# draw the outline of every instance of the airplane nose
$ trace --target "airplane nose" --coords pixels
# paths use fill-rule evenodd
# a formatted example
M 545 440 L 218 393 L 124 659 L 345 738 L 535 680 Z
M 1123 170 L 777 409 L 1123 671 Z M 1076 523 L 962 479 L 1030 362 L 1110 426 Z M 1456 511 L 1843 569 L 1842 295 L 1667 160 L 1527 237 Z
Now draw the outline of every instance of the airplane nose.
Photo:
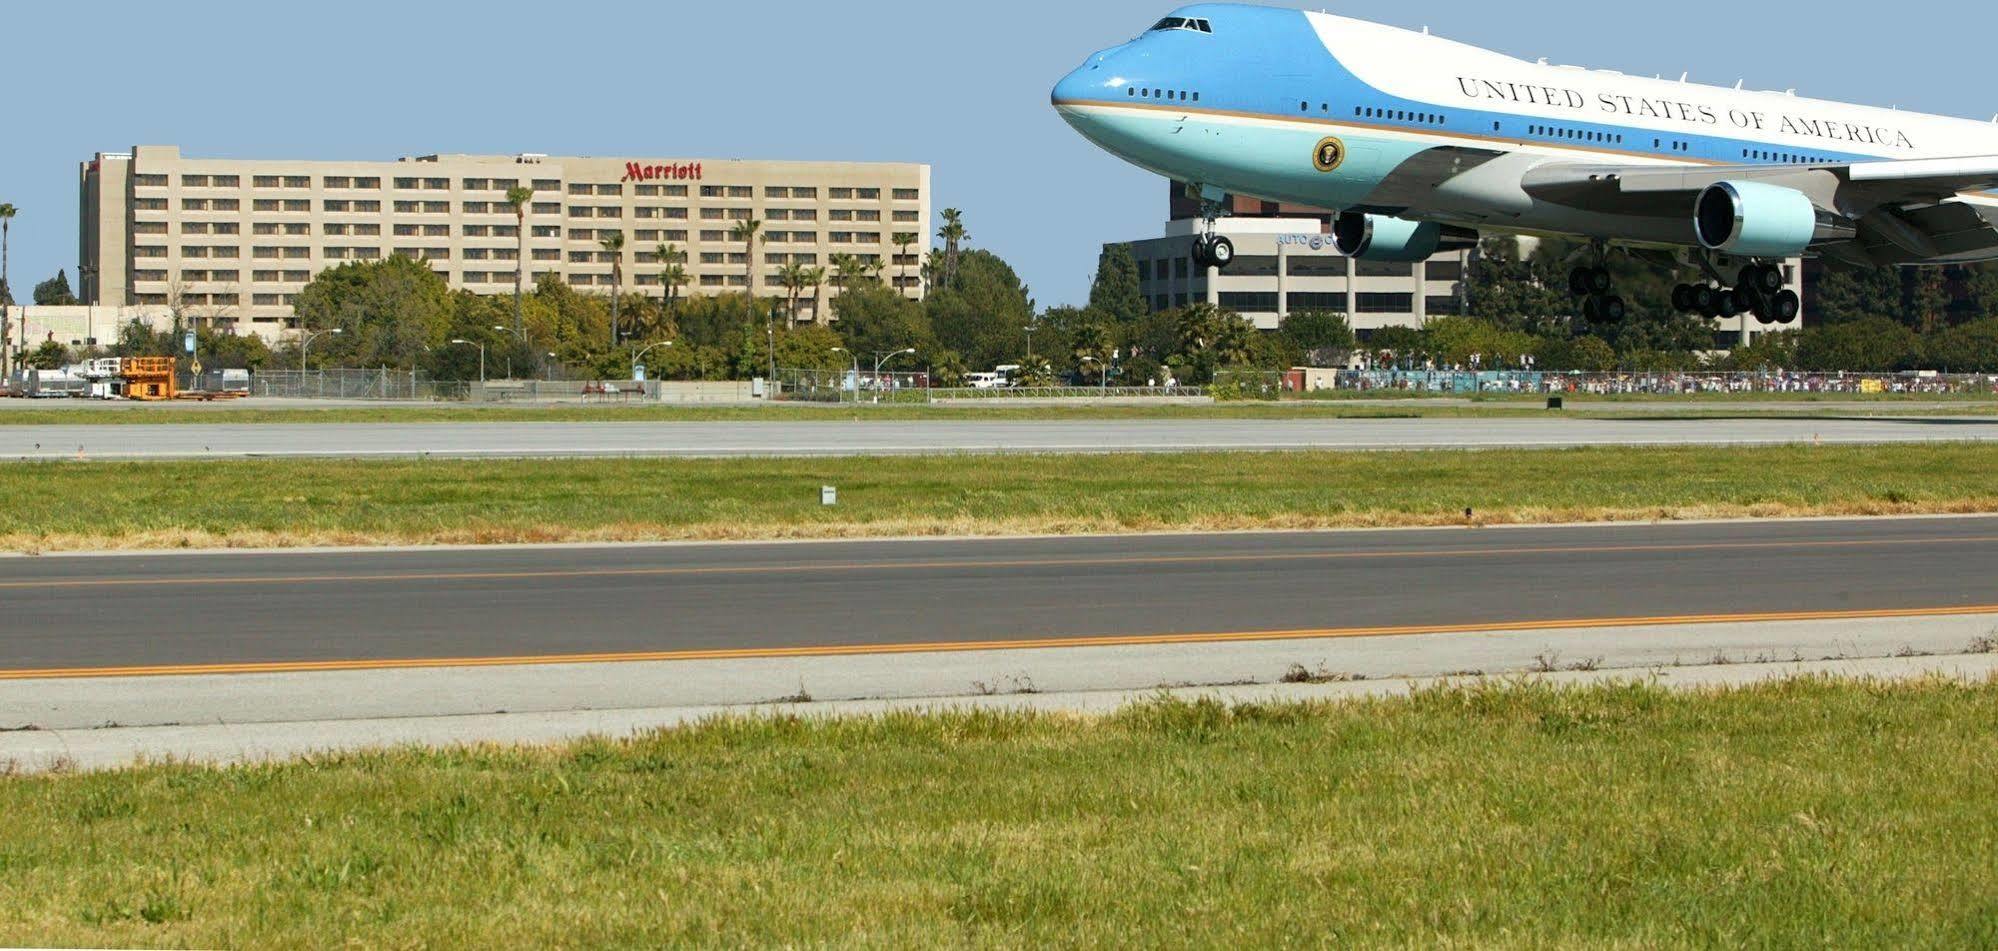
M 1094 54 L 1078 68 L 1068 74 L 1057 83 L 1050 98 L 1058 107 L 1065 103 L 1075 103 L 1109 99 L 1107 90 L 1123 80 L 1115 76 L 1111 61 L 1117 50 L 1113 49 Z

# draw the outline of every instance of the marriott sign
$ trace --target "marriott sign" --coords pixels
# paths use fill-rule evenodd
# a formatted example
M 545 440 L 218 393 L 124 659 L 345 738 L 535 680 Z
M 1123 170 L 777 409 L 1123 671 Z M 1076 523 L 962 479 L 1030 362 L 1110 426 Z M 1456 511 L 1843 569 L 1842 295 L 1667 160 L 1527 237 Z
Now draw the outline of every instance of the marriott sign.
M 627 161 L 622 182 L 664 180 L 697 181 L 702 179 L 702 166 L 700 162 L 660 165 L 648 165 L 633 161 Z

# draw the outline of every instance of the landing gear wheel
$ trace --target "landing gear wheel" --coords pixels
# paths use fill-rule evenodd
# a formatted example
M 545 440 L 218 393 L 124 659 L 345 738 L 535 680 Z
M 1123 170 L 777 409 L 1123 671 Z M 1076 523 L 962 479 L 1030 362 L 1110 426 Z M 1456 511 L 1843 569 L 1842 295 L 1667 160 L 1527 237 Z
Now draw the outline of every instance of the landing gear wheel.
M 1680 284 L 1674 287 L 1671 298 L 1673 307 L 1676 311 L 1684 313 L 1694 312 L 1698 309 L 1693 286 Z
M 1693 313 L 1710 318 L 1718 318 L 1719 293 L 1715 287 L 1703 284 L 1690 286 L 1692 306 L 1689 310 Z
M 1743 311 L 1737 304 L 1733 291 L 1722 289 L 1715 289 L 1715 303 L 1709 316 L 1716 319 L 1732 319 L 1738 316 Z
M 1230 240 L 1224 236 L 1216 235 L 1208 238 L 1207 257 L 1211 266 L 1225 270 L 1232 262 L 1235 256 L 1235 250 Z
M 1734 315 L 1745 313 L 1761 316 L 1763 312 L 1760 297 L 1751 287 L 1743 285 L 1733 288 L 1727 292 L 1732 302 Z
M 1784 276 L 1779 268 L 1769 265 L 1752 265 L 1743 269 L 1740 282 L 1741 286 L 1750 288 L 1766 296 L 1775 294 L 1782 290 L 1784 285 Z
M 1619 296 L 1609 296 L 1601 299 L 1597 309 L 1600 318 L 1607 323 L 1621 323 L 1627 315 L 1627 309 L 1626 302 Z
M 1611 276 L 1608 270 L 1602 267 L 1594 267 L 1587 270 L 1587 285 L 1590 293 L 1601 295 L 1607 294 L 1611 288 L 1612 284 Z
M 1590 296 L 1592 292 L 1590 285 L 1590 269 L 1583 267 L 1578 267 L 1571 270 L 1569 278 L 1570 295 L 1578 298 Z
M 1584 324 L 1593 325 L 1599 323 L 1602 319 L 1600 302 L 1598 298 L 1590 295 L 1582 297 L 1582 309 L 1581 314 Z
M 1772 298 L 1768 318 L 1774 324 L 1788 324 L 1797 318 L 1801 310 L 1801 301 L 1798 295 L 1792 290 L 1785 289 L 1780 291 Z

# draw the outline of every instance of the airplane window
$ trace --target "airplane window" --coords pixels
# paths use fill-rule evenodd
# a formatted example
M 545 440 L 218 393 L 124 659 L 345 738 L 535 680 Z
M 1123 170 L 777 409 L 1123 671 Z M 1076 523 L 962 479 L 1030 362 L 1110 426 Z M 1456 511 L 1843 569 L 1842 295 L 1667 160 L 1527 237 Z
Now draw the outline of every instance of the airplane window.
M 1201 32 L 1212 34 L 1212 30 L 1210 21 L 1203 19 L 1198 19 L 1194 21 L 1197 29 Z
M 1198 102 L 1200 99 L 1200 95 L 1197 91 L 1192 94 L 1193 101 Z
M 1185 18 L 1175 17 L 1168 17 L 1161 20 L 1153 27 L 1153 31 L 1159 31 L 1181 29 L 1193 29 L 1191 21 Z

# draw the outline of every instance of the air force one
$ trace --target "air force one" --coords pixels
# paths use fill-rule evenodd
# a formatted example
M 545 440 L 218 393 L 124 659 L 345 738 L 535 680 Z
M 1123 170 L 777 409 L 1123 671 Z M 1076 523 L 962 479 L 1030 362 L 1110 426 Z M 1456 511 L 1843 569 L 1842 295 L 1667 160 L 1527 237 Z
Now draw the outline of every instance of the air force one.
M 1474 243 L 1481 232 L 1579 236 L 1590 244 L 1569 279 L 1589 318 L 1615 322 L 1626 313 L 1602 264 L 1612 249 L 1698 270 L 1708 282 L 1676 287 L 1674 307 L 1718 319 L 1749 312 L 1779 324 L 1796 319 L 1800 305 L 1775 262 L 1808 254 L 1863 265 L 1940 265 L 1998 257 L 1998 125 L 1959 119 L 1525 61 L 1438 37 L 1333 15 L 1238 4 L 1201 4 L 1178 10 L 1129 43 L 1096 53 L 1055 87 L 1052 104 L 1082 136 L 1137 166 L 1185 184 L 1201 201 L 1205 221 L 1193 255 L 1203 267 L 1227 267 L 1235 252 L 1214 223 L 1230 193 L 1334 210 L 1333 239 L 1341 253 L 1367 260 L 1413 261 Z

